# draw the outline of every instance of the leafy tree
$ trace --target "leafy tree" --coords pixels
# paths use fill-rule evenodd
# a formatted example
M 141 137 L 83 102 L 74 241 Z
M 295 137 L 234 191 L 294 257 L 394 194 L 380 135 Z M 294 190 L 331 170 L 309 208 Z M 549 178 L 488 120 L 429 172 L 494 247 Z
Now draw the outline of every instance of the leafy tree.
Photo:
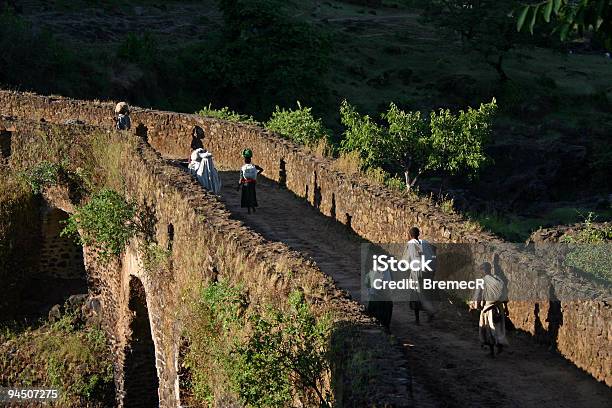
M 501 80 L 506 81 L 508 77 L 503 67 L 504 55 L 526 37 L 516 30 L 511 14 L 520 4 L 518 0 L 431 0 L 425 8 L 425 18 L 436 23 L 442 27 L 459 34 L 463 43 L 484 56 L 486 62 L 495 68 Z
M 430 154 L 430 149 L 427 124 L 423 119 L 420 112 L 405 112 L 399 109 L 395 104 L 391 103 L 388 111 L 381 116 L 388 121 L 389 127 L 388 131 L 389 135 L 387 141 L 389 158 L 392 162 L 396 162 L 402 167 L 404 174 L 406 186 L 409 189 L 417 182 L 418 178 L 426 169 L 425 163 L 426 163 Z M 411 170 L 416 167 L 416 174 L 411 180 Z
M 424 172 L 437 171 L 452 175 L 459 174 L 474 175 L 488 161 L 483 149 L 491 134 L 492 120 L 497 108 L 494 98 L 490 103 L 481 105 L 478 109 L 469 108 L 456 114 L 447 109 L 441 109 L 437 112 L 431 112 L 428 124 L 421 116 L 421 112 L 404 112 L 391 103 L 387 112 L 380 116 L 387 121 L 388 127 L 377 124 L 367 115 L 362 116 L 350 105 L 345 100 L 341 106 L 341 121 L 346 128 L 341 145 L 343 152 L 359 151 L 364 165 L 369 168 L 380 167 L 395 171 L 399 168 L 404 173 L 407 189 L 413 187 Z
M 426 168 L 440 170 L 450 174 L 458 174 L 463 172 L 469 175 L 474 175 L 487 160 L 484 150 L 485 145 L 488 141 L 492 130 L 492 120 L 497 108 L 495 98 L 489 104 L 482 104 L 478 110 L 469 107 L 467 111 L 461 110 L 456 116 L 447 109 L 440 109 L 438 113 L 432 111 L 430 121 L 431 137 L 430 141 L 431 151 L 427 159 Z
M 569 33 L 574 32 L 582 34 L 588 31 L 593 32 L 602 39 L 605 47 L 612 50 L 612 1 L 608 0 L 545 0 L 537 3 L 525 6 L 517 17 L 517 30 L 519 31 L 528 26 L 531 34 L 539 18 L 543 19 L 547 23 L 551 22 L 553 16 L 556 17 L 557 23 L 554 31 L 557 31 L 562 41 L 567 39 Z
M 381 166 L 386 160 L 387 149 L 386 130 L 371 119 L 369 115 L 362 115 L 358 113 L 354 107 L 344 100 L 340 108 L 341 122 L 346 128 L 344 132 L 344 137 L 340 145 L 340 150 L 344 152 L 359 151 L 361 156 L 362 162 L 365 167 L 374 167 Z

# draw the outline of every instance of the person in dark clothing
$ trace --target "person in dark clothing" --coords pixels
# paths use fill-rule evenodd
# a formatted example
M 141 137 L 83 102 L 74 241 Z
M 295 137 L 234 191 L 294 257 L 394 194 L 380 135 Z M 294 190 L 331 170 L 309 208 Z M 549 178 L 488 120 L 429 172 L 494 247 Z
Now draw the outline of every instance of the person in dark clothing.
M 115 111 L 116 115 L 115 120 L 116 129 L 121 130 L 131 130 L 131 122 L 129 114 L 129 105 L 125 102 L 120 102 L 115 106 Z
M 241 167 L 238 189 L 242 188 L 241 199 L 241 208 L 247 208 L 249 215 L 252 209 L 254 213 L 256 208 L 258 206 L 256 194 L 256 182 L 257 176 L 263 172 L 263 168 L 253 164 L 252 161 L 253 152 L 249 149 L 244 149 L 243 154 L 245 164 Z
M 390 282 L 392 280 L 390 272 L 388 270 L 383 272 L 371 270 L 365 276 L 365 287 L 367 288 L 368 298 L 367 306 L 366 310 L 369 315 L 377 319 L 383 326 L 387 332 L 389 332 L 393 309 L 393 302 L 386 291 L 382 290 L 376 290 L 375 280 Z
M 199 126 L 195 126 L 192 132 L 191 149 L 191 151 L 197 150 L 199 148 L 204 148 L 203 141 L 205 136 L 204 133 L 203 129 Z

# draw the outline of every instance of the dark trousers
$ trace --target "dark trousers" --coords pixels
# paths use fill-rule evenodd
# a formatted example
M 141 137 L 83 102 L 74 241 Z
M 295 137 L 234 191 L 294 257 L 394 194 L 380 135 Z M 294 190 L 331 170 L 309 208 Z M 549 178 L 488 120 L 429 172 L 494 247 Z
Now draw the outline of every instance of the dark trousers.
M 367 305 L 367 313 L 371 316 L 377 319 L 385 328 L 389 329 L 390 324 L 392 315 L 393 305 L 393 301 L 369 301 Z

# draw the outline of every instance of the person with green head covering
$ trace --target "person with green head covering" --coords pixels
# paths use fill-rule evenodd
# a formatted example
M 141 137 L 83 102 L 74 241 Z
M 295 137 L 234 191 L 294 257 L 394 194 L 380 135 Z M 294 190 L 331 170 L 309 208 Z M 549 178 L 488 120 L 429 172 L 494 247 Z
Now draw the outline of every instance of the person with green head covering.
M 256 180 L 258 175 L 263 172 L 263 168 L 252 163 L 253 151 L 247 148 L 242 151 L 242 155 L 245 163 L 241 168 L 238 189 L 242 188 L 241 199 L 241 208 L 247 208 L 249 214 L 251 213 L 251 209 L 254 213 L 258 204 L 256 194 Z

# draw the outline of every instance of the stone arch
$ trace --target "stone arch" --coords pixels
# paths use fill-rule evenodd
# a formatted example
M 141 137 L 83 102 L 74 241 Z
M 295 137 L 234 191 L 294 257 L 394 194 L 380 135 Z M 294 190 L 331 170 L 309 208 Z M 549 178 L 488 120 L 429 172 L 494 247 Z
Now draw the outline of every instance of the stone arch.
M 129 307 L 132 317 L 130 324 L 130 335 L 125 352 L 124 371 L 124 387 L 123 406 L 133 408 L 159 407 L 159 380 L 157 375 L 155 346 L 153 341 L 144 285 L 137 277 L 130 276 L 129 289 Z

